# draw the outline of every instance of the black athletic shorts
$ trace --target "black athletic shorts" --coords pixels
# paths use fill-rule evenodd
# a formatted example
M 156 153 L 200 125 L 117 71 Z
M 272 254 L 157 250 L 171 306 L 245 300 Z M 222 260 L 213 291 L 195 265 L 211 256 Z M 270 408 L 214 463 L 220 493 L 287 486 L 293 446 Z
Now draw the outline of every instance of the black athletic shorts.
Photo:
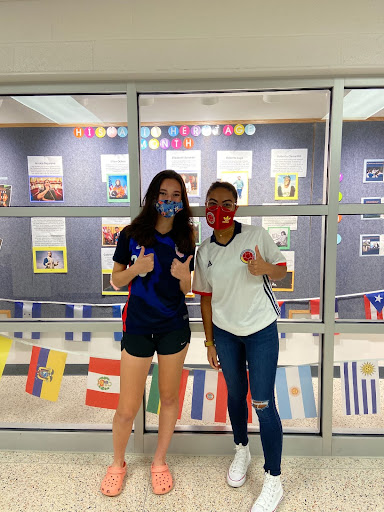
M 155 351 L 160 355 L 168 355 L 177 353 L 184 349 L 187 343 L 190 343 L 191 333 L 189 324 L 183 327 L 183 328 L 164 333 L 150 334 L 145 335 L 124 333 L 121 342 L 121 350 L 125 349 L 128 354 L 138 357 L 149 357 L 153 356 Z

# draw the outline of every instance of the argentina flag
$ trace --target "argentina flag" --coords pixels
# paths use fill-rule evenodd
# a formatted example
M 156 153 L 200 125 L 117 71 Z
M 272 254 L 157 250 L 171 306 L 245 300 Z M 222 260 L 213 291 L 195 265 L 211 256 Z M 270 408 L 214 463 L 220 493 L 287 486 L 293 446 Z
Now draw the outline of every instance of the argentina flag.
M 354 415 L 377 414 L 380 408 L 379 393 L 379 372 L 377 360 L 364 360 L 358 361 L 343 362 L 340 366 L 340 370 L 342 391 L 342 395 L 344 414 L 349 415 Z
M 316 407 L 312 382 L 311 369 L 309 365 L 303 365 L 294 367 L 278 368 L 276 374 L 276 382 L 275 382 L 279 414 L 282 419 L 295 419 L 312 418 L 317 417 Z

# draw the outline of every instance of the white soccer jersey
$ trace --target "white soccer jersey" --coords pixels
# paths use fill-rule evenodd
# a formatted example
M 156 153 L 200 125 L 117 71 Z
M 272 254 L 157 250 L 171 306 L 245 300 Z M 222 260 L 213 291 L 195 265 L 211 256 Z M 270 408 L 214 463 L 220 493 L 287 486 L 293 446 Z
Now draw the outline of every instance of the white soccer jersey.
M 213 235 L 204 241 L 198 250 L 193 281 L 193 292 L 202 295 L 212 295 L 212 320 L 215 325 L 235 335 L 246 336 L 261 330 L 271 324 L 280 314 L 279 306 L 274 296 L 268 276 L 253 276 L 248 269 L 247 261 L 256 258 L 255 247 L 257 245 L 263 259 L 269 263 L 283 265 L 287 264 L 285 258 L 264 228 L 255 226 L 246 225 L 235 222 L 235 229 L 233 238 L 225 245 L 218 243 Z

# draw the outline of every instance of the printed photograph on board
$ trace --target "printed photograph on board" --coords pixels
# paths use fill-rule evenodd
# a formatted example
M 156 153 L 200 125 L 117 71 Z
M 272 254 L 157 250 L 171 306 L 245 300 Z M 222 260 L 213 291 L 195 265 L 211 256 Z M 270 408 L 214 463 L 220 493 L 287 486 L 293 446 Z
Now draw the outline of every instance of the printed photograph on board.
M 123 286 L 119 287 L 114 284 L 112 280 L 112 276 L 111 272 L 108 272 L 102 271 L 102 295 L 123 295 L 127 296 L 128 294 L 128 285 Z
M 116 247 L 117 243 L 121 231 L 131 222 L 130 218 L 106 218 L 102 218 L 102 247 Z
M 193 221 L 193 226 L 195 238 L 195 245 L 197 246 L 201 244 L 201 222 L 199 221 Z
M 360 256 L 376 256 L 380 255 L 380 235 L 377 234 L 373 235 L 369 235 L 363 234 L 365 235 L 360 235 Z
M 277 173 L 275 177 L 275 200 L 293 200 L 298 199 L 298 173 Z
M 222 171 L 220 175 L 221 177 L 221 181 L 229 182 L 234 186 L 237 192 L 237 205 L 248 205 L 248 172 L 243 172 L 237 171 L 239 172 Z
M 384 198 L 378 197 L 371 197 L 367 198 L 362 198 L 361 201 L 362 204 L 380 204 L 384 203 Z M 361 216 L 361 220 L 377 219 L 384 218 L 384 216 L 379 213 L 372 213 L 367 214 L 362 214 Z
M 63 178 L 60 176 L 29 176 L 30 198 L 30 202 L 38 202 L 42 201 L 49 202 L 64 202 L 63 191 Z
M 380 183 L 384 182 L 384 159 L 364 159 L 364 168 L 363 183 Z
M 290 249 L 290 228 L 288 227 L 268 227 L 268 231 L 276 245 L 282 250 L 286 250 Z
M 56 247 L 50 248 L 48 247 L 44 248 L 38 247 L 40 248 L 33 248 L 33 253 L 34 273 L 67 273 L 67 256 L 65 247 Z
M 9 207 L 10 205 L 11 200 L 12 186 L 10 185 L 0 184 L 0 207 Z
M 181 175 L 181 176 L 185 184 L 188 197 L 188 198 L 193 197 L 200 197 L 200 176 L 198 172 L 193 172 L 186 171 L 178 173 Z
M 287 273 L 284 279 L 275 282 L 275 281 L 271 280 L 271 284 L 274 292 L 279 291 L 294 291 L 294 271 L 287 271 Z
M 107 196 L 108 202 L 129 202 L 129 192 L 128 175 L 118 174 L 107 174 Z

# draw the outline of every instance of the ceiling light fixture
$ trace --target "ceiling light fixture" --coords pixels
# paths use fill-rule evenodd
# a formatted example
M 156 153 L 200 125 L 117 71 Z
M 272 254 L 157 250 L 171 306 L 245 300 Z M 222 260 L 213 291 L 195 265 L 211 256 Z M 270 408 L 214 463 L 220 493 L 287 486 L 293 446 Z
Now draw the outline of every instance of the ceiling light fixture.
M 14 100 L 39 113 L 58 124 L 94 123 L 103 123 L 101 119 L 100 119 L 82 105 L 71 96 L 66 96 L 12 96 Z

